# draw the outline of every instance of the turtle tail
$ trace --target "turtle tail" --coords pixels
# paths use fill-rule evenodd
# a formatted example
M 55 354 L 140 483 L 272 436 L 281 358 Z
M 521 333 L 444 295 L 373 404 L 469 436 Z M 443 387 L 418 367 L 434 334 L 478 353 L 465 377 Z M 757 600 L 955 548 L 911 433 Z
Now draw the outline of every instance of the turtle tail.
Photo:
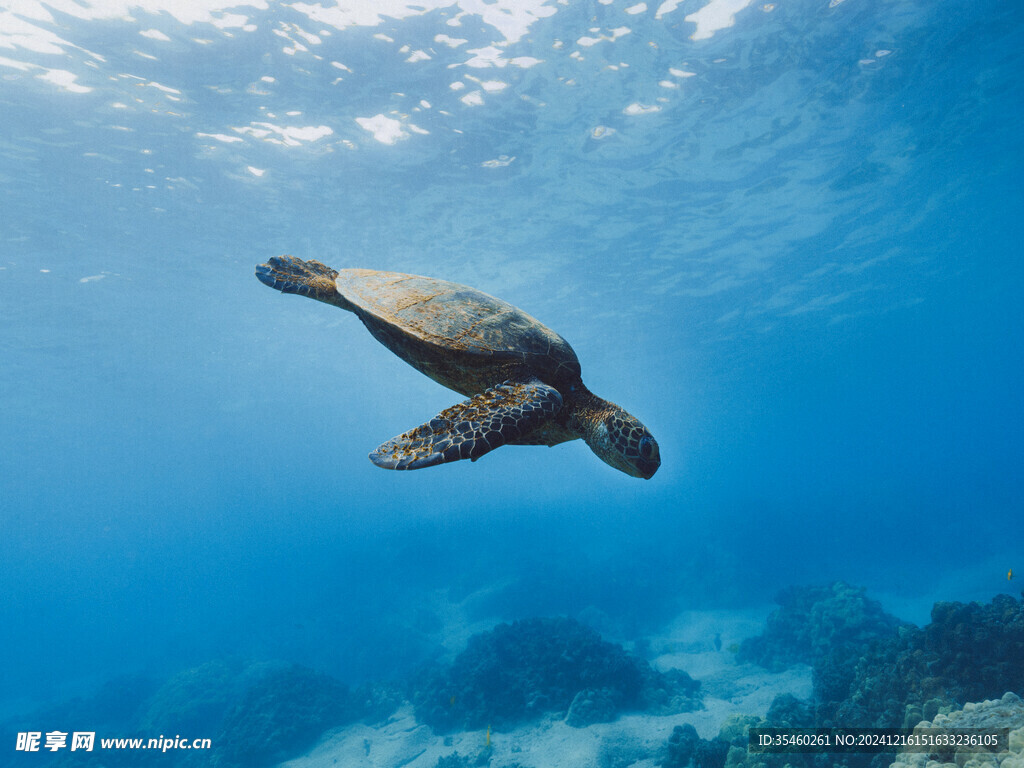
M 290 256 L 273 257 L 266 263 L 257 266 L 255 272 L 257 278 L 263 283 L 284 293 L 298 294 L 329 303 L 338 304 L 340 298 L 334 282 L 338 272 L 315 260 L 306 261 Z

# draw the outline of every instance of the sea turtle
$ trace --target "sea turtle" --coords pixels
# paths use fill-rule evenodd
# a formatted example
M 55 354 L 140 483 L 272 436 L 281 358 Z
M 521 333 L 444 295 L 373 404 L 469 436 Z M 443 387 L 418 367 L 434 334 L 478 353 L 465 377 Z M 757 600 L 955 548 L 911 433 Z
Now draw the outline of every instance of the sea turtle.
M 415 469 L 468 458 L 474 460 L 503 444 L 553 445 L 581 437 L 604 462 L 632 476 L 650 479 L 661 465 L 658 444 L 642 423 L 616 405 L 592 394 L 583 384 L 577 355 L 564 339 L 516 307 L 465 285 L 402 273 L 357 269 L 335 270 L 317 261 L 284 256 L 255 267 L 258 280 L 284 293 L 300 294 L 353 312 L 376 339 L 410 365 L 442 385 L 470 398 L 445 410 L 427 422 L 380 445 L 368 456 L 375 465 L 391 469 Z

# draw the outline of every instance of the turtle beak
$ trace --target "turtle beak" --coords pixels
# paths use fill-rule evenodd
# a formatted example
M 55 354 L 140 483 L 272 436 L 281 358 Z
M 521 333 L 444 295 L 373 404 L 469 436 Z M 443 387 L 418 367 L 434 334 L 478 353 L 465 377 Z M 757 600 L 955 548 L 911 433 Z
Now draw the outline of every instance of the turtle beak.
M 646 479 L 651 479 L 660 467 L 660 459 L 655 459 L 654 461 L 641 459 L 637 463 L 636 467 L 638 474 L 637 476 Z
M 598 454 L 610 466 L 632 477 L 643 479 L 650 479 L 656 473 L 660 466 L 660 460 L 628 459 L 624 456 L 620 455 L 611 455 L 607 457 Z
M 618 469 L 633 477 L 644 479 L 651 479 L 660 467 L 660 459 L 655 453 L 651 458 L 647 459 L 643 458 L 630 459 L 622 458 L 621 462 L 614 465 Z

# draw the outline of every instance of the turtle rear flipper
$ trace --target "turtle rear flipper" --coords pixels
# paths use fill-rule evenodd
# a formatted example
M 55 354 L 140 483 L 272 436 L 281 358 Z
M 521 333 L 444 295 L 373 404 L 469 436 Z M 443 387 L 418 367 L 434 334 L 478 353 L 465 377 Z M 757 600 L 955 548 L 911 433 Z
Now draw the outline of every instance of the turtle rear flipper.
M 267 263 L 258 265 L 255 271 L 256 277 L 264 284 L 287 294 L 298 294 L 337 305 L 339 297 L 335 284 L 337 271 L 315 260 L 306 261 L 290 256 L 270 258 Z
M 379 467 L 390 469 L 416 469 L 469 458 L 474 461 L 493 449 L 522 438 L 554 415 L 563 406 L 559 391 L 535 379 L 527 381 L 507 381 L 445 410 L 429 421 L 382 444 L 368 456 Z

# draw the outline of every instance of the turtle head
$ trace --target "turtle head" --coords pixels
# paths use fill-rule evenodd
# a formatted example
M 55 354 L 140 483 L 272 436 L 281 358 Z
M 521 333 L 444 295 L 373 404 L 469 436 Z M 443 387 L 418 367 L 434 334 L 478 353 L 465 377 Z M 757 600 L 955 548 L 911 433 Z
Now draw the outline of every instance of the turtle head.
M 637 419 L 617 405 L 594 397 L 601 407 L 584 409 L 577 417 L 578 431 L 585 441 L 598 457 L 611 466 L 631 476 L 650 480 L 661 464 L 658 444 L 646 427 Z

